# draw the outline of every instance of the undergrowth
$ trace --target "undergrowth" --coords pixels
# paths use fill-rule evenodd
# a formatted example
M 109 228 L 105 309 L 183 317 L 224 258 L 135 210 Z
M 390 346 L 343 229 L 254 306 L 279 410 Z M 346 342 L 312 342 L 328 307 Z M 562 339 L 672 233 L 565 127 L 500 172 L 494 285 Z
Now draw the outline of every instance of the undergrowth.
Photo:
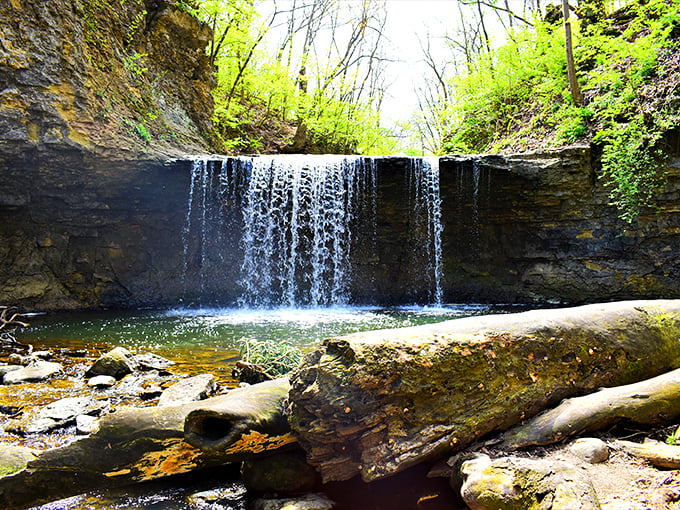
M 448 118 L 453 126 L 444 140 L 442 153 L 500 152 L 593 141 L 602 148 L 602 178 L 610 190 L 611 204 L 616 206 L 622 219 L 630 223 L 654 202 L 654 197 L 665 181 L 664 164 L 668 157 L 663 144 L 663 135 L 680 124 L 680 0 L 650 0 L 646 2 L 631 2 L 601 21 L 576 32 L 574 50 L 579 81 L 583 89 L 584 105 L 573 105 L 568 88 L 563 26 L 539 21 L 533 28 L 512 34 L 507 43 L 492 54 L 491 66 L 487 55 L 478 61 L 472 73 L 454 79 L 455 98 L 449 107 Z

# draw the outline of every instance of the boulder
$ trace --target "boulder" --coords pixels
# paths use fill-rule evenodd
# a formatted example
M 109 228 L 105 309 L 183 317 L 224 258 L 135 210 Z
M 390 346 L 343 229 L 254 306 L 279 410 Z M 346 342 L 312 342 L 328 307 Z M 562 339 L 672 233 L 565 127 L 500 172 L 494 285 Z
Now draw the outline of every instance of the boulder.
M 515 314 L 472 317 L 417 327 L 357 333 L 325 340 L 291 375 L 290 422 L 309 458 L 325 481 L 346 480 L 358 474 L 367 482 L 386 477 L 422 461 L 436 459 L 472 443 L 489 433 L 506 430 L 567 397 L 592 392 L 601 387 L 628 384 L 680 367 L 680 300 L 661 300 L 612 303 L 571 308 L 539 310 Z
M 11 371 L 5 374 L 3 378 L 3 384 L 18 384 L 26 382 L 36 382 L 45 380 L 62 371 L 62 365 L 58 363 L 38 360 L 20 369 Z
M 86 372 L 86 377 L 93 377 L 99 375 L 107 375 L 115 378 L 120 379 L 126 375 L 131 373 L 135 370 L 136 366 L 135 358 L 130 351 L 122 347 L 116 347 L 96 360 L 95 362 Z
M 217 383 L 215 377 L 210 374 L 203 374 L 181 380 L 164 390 L 160 396 L 158 404 L 160 406 L 186 403 L 192 401 L 203 400 L 215 394 L 217 390 Z
M 600 506 L 593 485 L 585 473 L 569 463 L 558 461 L 537 460 L 517 457 L 505 457 L 493 460 L 484 454 L 473 459 L 463 462 L 461 466 L 462 484 L 460 490 L 462 498 L 471 510 L 524 510 L 528 509 L 553 510 L 599 510 Z

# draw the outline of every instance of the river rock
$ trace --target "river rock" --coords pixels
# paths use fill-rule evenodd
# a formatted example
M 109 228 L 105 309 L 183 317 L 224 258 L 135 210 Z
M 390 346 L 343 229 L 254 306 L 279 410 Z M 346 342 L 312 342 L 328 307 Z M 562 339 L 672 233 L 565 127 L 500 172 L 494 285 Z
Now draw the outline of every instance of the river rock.
M 93 400 L 88 397 L 68 397 L 51 403 L 40 409 L 35 417 L 26 419 L 20 421 L 21 425 L 18 430 L 24 434 L 44 433 L 54 429 L 76 424 L 76 416 L 86 414 L 95 414 L 101 411 L 106 404 L 102 402 Z
M 528 459 L 516 457 L 507 457 L 491 460 L 487 455 L 481 455 L 473 459 L 463 462 L 461 466 L 462 482 L 461 495 L 466 504 L 473 510 L 525 510 L 530 508 L 550 510 L 599 510 L 600 506 L 593 485 L 585 473 L 567 462 Z
M 12 353 L 8 358 L 9 363 L 14 365 L 25 366 L 31 363 L 32 360 L 30 356 L 26 356 L 16 353 Z
M 103 355 L 86 371 L 86 376 L 91 377 L 99 375 L 108 375 L 120 379 L 126 375 L 131 373 L 135 370 L 136 366 L 135 358 L 130 351 L 122 347 L 117 347 Z
M 36 382 L 45 380 L 52 376 L 61 372 L 63 368 L 61 364 L 54 362 L 50 362 L 38 360 L 23 368 L 6 373 L 3 378 L 3 384 L 17 384 L 27 382 Z
M 0 477 L 12 474 L 21 470 L 24 469 L 29 461 L 34 460 L 39 452 L 36 450 L 20 446 L 12 445 L 5 443 L 0 443 Z
M 267 493 L 288 494 L 308 491 L 314 488 L 320 481 L 318 474 L 306 461 L 303 451 L 282 453 L 260 458 L 247 459 L 242 465 L 241 474 L 248 491 L 258 493 Z
M 210 374 L 203 374 L 181 380 L 164 390 L 159 399 L 158 405 L 160 406 L 181 404 L 205 399 L 215 394 L 217 390 L 217 384 L 214 376 Z
M 89 379 L 87 383 L 88 386 L 98 388 L 106 387 L 110 387 L 116 384 L 116 378 L 108 375 L 98 375 L 100 376 L 95 376 Z
M 145 353 L 134 356 L 137 367 L 141 370 L 156 370 L 162 373 L 167 371 L 167 369 L 175 364 L 175 362 L 160 356 L 153 353 Z
M 86 435 L 94 433 L 98 430 L 99 426 L 99 418 L 89 415 L 77 415 L 76 418 L 76 429 L 77 433 L 82 435 Z
M 605 442 L 596 438 L 579 438 L 572 443 L 569 447 L 570 452 L 584 461 L 593 464 L 601 463 L 607 460 L 609 456 L 609 450 Z
M 5 374 L 6 374 L 13 371 L 21 369 L 22 367 L 21 365 L 17 365 L 12 364 L 8 365 L 1 365 L 0 368 L 0 381 L 4 378 Z
M 322 494 L 308 494 L 297 498 L 279 499 L 257 499 L 252 502 L 251 509 L 254 510 L 330 510 L 336 507 L 335 503 L 326 496 Z

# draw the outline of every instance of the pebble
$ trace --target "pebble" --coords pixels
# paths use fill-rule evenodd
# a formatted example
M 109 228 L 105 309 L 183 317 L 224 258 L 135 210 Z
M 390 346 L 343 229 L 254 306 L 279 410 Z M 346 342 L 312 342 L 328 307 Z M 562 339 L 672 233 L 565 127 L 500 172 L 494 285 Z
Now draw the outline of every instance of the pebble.
M 110 387 L 116 384 L 116 379 L 112 376 L 103 375 L 99 375 L 91 378 L 88 380 L 87 385 L 91 387 Z
M 593 464 L 601 463 L 607 460 L 609 456 L 609 450 L 606 444 L 602 440 L 595 438 L 579 438 L 572 443 L 569 447 L 569 451 L 574 455 L 586 462 Z

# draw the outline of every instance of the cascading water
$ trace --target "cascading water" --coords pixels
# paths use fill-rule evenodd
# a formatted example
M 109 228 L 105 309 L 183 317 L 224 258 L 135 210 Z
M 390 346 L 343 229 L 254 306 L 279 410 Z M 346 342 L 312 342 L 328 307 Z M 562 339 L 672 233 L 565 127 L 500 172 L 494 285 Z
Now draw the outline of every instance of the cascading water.
M 377 261 L 376 236 L 378 182 L 377 159 L 364 157 L 291 155 L 228 158 L 222 161 L 198 159 L 193 163 L 184 236 L 184 278 L 202 291 L 219 280 L 224 272 L 233 272 L 240 290 L 236 301 L 243 306 L 333 305 L 350 303 L 355 277 L 370 286 L 372 278 L 365 262 L 360 277 L 355 274 L 355 251 L 361 252 L 361 259 Z M 442 303 L 441 207 L 438 159 L 408 159 L 410 249 L 413 253 L 410 268 L 413 289 L 428 285 L 429 302 Z M 231 256 L 223 258 L 220 247 L 229 243 Z
M 291 305 L 300 304 L 320 305 L 345 303 L 348 299 L 348 283 L 351 271 L 349 256 L 356 210 L 362 203 L 356 198 L 367 191 L 375 198 L 375 165 L 369 158 L 330 156 L 260 156 L 240 159 L 243 167 L 248 169 L 250 176 L 243 206 L 244 227 L 242 241 L 244 257 L 241 268 L 243 292 L 242 303 L 250 305 L 275 304 Z
M 442 279 L 443 270 L 442 265 L 442 247 L 441 240 L 442 232 L 439 163 L 438 157 L 437 158 L 411 159 L 409 173 L 410 222 L 411 242 L 415 249 L 413 253 L 414 257 L 411 270 L 414 278 L 427 281 L 429 285 L 429 300 L 435 304 L 442 304 L 443 300 Z

